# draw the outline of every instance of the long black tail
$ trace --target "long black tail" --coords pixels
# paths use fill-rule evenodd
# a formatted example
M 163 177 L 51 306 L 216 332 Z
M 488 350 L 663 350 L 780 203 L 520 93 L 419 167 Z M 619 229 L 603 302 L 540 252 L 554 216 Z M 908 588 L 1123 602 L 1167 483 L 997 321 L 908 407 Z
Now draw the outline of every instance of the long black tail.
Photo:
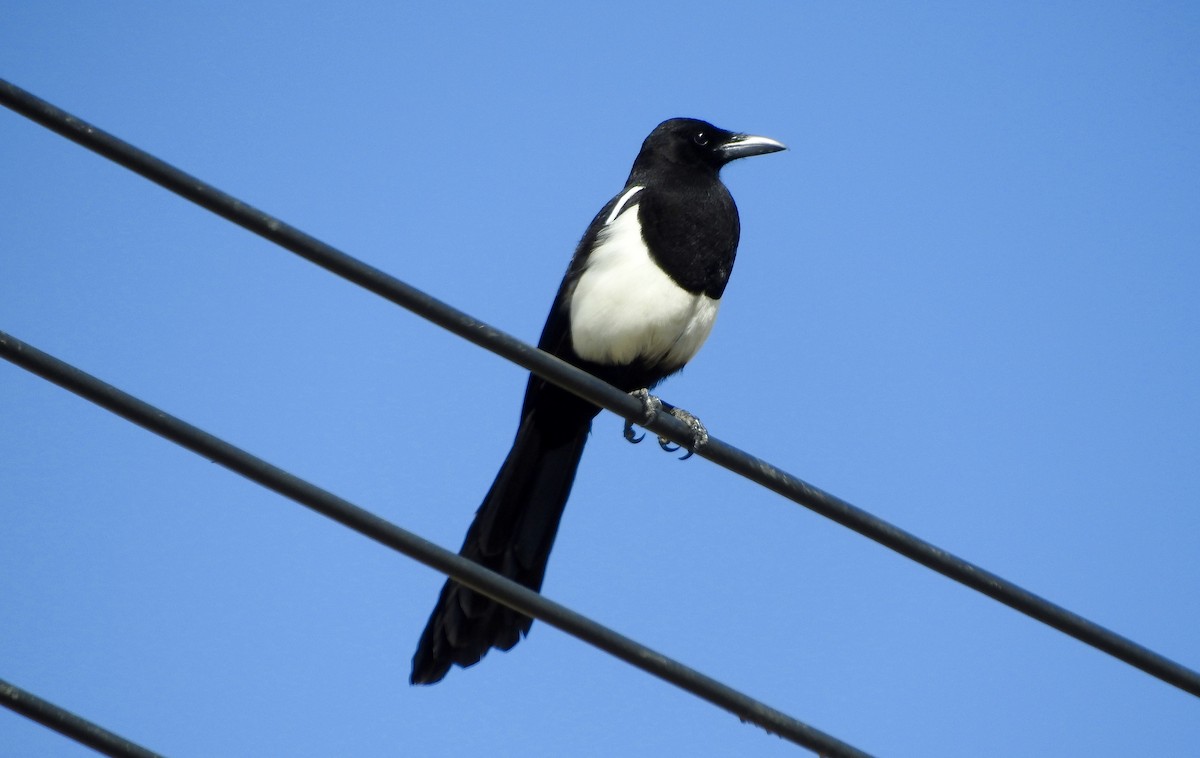
M 540 590 L 548 559 L 590 428 L 590 413 L 565 425 L 563 416 L 551 420 L 527 408 L 512 448 L 467 533 L 460 554 L 536 591 Z M 418 645 L 410 680 L 414 684 L 431 684 L 441 680 L 453 664 L 465 667 L 476 664 L 491 647 L 510 650 L 531 627 L 532 619 L 502 605 L 452 580 L 447 581 Z

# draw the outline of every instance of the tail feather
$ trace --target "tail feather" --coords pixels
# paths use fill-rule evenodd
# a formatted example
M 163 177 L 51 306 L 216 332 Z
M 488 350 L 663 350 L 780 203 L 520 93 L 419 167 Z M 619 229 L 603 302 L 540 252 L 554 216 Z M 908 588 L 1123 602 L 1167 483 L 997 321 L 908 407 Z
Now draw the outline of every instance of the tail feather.
M 554 540 L 590 428 L 590 419 L 567 430 L 560 424 L 540 425 L 535 411 L 524 416 L 512 448 L 467 533 L 460 554 L 536 591 L 540 590 Z M 431 684 L 441 680 L 453 664 L 466 667 L 478 662 L 491 647 L 510 650 L 531 627 L 532 619 L 452 580 L 447 581 L 422 636 L 413 659 L 412 684 Z

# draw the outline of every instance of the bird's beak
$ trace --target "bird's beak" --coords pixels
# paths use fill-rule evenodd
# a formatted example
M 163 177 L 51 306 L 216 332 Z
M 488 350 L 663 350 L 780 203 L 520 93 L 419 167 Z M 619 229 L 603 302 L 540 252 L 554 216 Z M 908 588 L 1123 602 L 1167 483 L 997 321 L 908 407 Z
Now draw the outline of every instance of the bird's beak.
M 735 134 L 719 149 L 721 156 L 727 161 L 786 150 L 786 146 L 780 142 L 767 137 L 744 134 Z

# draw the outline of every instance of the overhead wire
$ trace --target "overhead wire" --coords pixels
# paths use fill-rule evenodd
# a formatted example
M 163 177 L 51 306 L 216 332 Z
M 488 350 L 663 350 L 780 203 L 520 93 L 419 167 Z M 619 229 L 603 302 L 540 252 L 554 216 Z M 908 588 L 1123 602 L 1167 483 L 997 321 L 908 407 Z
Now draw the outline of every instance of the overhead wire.
M 160 755 L 110 731 L 62 707 L 41 698 L 7 681 L 0 679 L 0 705 L 39 723 L 77 742 L 114 758 L 162 758 Z
M 866 753 L 606 627 L 472 561 L 424 539 L 384 519 L 228 443 L 6 333 L 0 331 L 0 356 L 7 360 L 197 454 L 313 510 L 381 544 L 429 566 L 510 607 L 560 629 L 624 661 L 790 741 L 824 755 L 851 758 L 863 758 Z

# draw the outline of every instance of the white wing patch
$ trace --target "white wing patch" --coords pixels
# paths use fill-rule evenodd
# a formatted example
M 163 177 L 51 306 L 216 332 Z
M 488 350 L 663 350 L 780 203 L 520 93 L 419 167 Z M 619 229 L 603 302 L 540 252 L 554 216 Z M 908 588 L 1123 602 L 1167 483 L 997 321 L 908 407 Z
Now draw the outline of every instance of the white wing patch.
M 611 225 L 632 198 L 643 190 L 644 186 L 633 186 L 620 197 L 605 222 L 605 226 Z
M 689 293 L 674 282 L 653 260 L 643 239 L 637 212 L 619 213 L 642 187 L 633 187 L 618 200 L 601 231 L 572 295 L 570 316 L 572 345 L 576 353 L 585 360 L 603 364 L 625 364 L 639 360 L 681 367 L 695 355 L 710 333 L 721 301 L 702 294 Z

